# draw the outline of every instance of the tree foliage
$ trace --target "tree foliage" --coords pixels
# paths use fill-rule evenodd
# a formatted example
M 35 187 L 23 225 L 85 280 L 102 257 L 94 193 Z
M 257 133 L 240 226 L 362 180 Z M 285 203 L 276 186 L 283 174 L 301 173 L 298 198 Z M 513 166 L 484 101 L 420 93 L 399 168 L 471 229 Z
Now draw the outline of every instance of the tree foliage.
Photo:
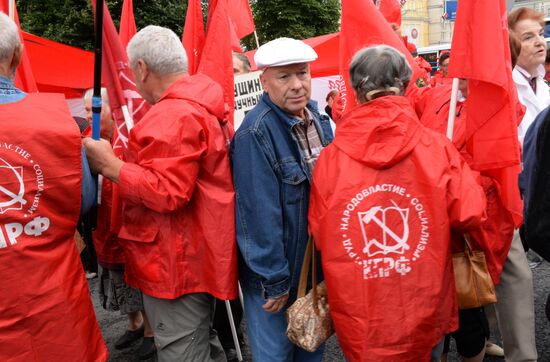
M 303 39 L 311 37 L 335 32 L 339 30 L 340 9 L 340 0 L 251 0 L 252 9 L 260 44 L 261 44 L 279 37 L 290 37 L 298 39 Z
M 340 14 L 340 0 L 250 0 L 259 39 L 261 43 L 283 36 L 301 39 L 338 31 Z M 59 42 L 86 49 L 93 49 L 94 32 L 93 27 L 93 18 L 90 0 L 16 0 L 18 10 L 23 30 Z M 134 14 L 138 30 L 150 24 L 164 26 L 173 30 L 178 36 L 182 35 L 187 5 L 187 0 L 134 0 Z M 115 25 L 118 28 L 123 0 L 105 0 L 108 6 Z M 256 48 L 254 36 L 252 35 L 244 39 L 245 48 Z M 208 0 L 202 0 L 204 13 L 206 14 Z
M 17 0 L 16 2 L 23 30 L 59 42 L 86 49 L 93 49 L 94 34 L 92 9 L 90 0 L 43 0 L 39 1 L 33 0 Z M 182 34 L 187 2 L 182 0 L 134 0 L 134 14 L 138 30 L 150 24 L 165 26 L 175 31 L 178 36 Z M 123 0 L 106 0 L 110 12 L 116 27 L 118 28 Z

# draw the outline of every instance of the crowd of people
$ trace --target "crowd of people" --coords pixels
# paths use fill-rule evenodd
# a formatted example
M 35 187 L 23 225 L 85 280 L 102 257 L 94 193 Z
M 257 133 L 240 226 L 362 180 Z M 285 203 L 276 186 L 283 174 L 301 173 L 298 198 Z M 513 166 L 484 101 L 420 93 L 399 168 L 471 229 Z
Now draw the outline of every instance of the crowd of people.
M 106 89 L 102 89 L 101 138 L 92 140 L 89 127 L 77 128 L 61 96 L 25 93 L 16 87 L 13 79 L 24 49 L 15 23 L 0 12 L 0 118 L 3 130 L 0 139 L 0 286 L 0 361 L 48 361 L 53 360 L 104 361 L 109 356 L 98 326 L 74 240 L 75 230 L 97 199 L 92 173 L 100 176 L 96 228 L 90 235 L 97 267 L 100 305 L 108 311 L 119 311 L 127 317 L 127 329 L 114 345 L 121 350 L 141 340 L 138 357 L 145 360 L 156 354 L 159 361 L 233 361 L 243 337 L 239 327 L 244 315 L 248 344 L 254 361 L 322 361 L 325 345 L 310 353 L 288 340 L 286 311 L 297 299 L 297 290 L 309 236 L 313 236 L 320 262 L 315 266 L 323 277 L 336 334 L 345 357 L 351 361 L 446 361 L 450 338 L 455 338 L 458 353 L 467 361 L 482 361 L 486 352 L 504 356 L 507 361 L 537 361 L 532 274 L 525 254 L 526 244 L 499 195 L 495 179 L 471 170 L 472 149 L 466 146 L 466 118 L 477 110 L 468 107 L 468 78 L 460 81 L 452 141 L 446 138 L 452 88 L 447 72 L 453 51 L 440 55 L 438 76 L 424 75 L 426 86 L 410 93 L 410 87 L 417 87 L 406 57 L 392 46 L 378 45 L 359 50 L 351 61 L 349 78 L 358 105 L 343 112 L 340 93 L 329 92 L 324 113 L 311 98 L 310 63 L 318 59 L 315 50 L 300 40 L 281 37 L 260 46 L 254 57 L 264 94 L 235 133 L 227 119 L 222 87 L 204 74 L 188 75 L 186 53 L 178 36 L 169 29 L 150 25 L 137 32 L 128 45 L 127 54 L 138 92 L 152 107 L 131 131 L 123 156 L 112 151 L 116 131 Z M 508 15 L 513 76 L 519 100 L 517 111 L 522 117 L 517 132 L 524 163 L 517 192 L 523 194 L 526 235 L 540 217 L 545 186 L 541 179 L 550 173 L 543 152 L 546 120 L 550 118 L 550 90 L 545 81 L 546 48 L 543 14 L 521 7 Z M 497 304 L 458 310 L 451 255 L 462 250 L 467 239 L 473 249 L 483 250 L 497 294 Z M 234 54 L 234 74 L 250 72 L 251 64 L 244 54 Z M 502 349 L 491 341 L 489 322 L 494 319 L 502 337 Z M 91 122 L 92 90 L 82 99 Z M 236 322 L 236 333 L 231 332 L 230 318 Z

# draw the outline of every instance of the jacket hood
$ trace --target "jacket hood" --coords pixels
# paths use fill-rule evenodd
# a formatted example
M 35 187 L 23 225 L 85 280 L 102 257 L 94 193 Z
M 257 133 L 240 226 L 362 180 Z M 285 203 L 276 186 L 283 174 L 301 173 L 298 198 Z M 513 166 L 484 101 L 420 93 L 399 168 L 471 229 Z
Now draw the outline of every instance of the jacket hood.
M 212 114 L 222 123 L 227 122 L 226 110 L 225 108 L 223 90 L 220 85 L 209 77 L 203 74 L 195 74 L 197 75 L 187 76 L 177 81 L 170 86 L 159 100 L 159 102 L 164 99 L 178 99 L 191 101 L 200 105 L 205 108 L 208 112 Z
M 422 129 L 416 115 L 407 98 L 399 96 L 384 96 L 358 106 L 345 116 L 338 124 L 334 144 L 350 157 L 372 168 L 379 169 L 388 168 L 405 158 L 413 149 L 420 139 Z

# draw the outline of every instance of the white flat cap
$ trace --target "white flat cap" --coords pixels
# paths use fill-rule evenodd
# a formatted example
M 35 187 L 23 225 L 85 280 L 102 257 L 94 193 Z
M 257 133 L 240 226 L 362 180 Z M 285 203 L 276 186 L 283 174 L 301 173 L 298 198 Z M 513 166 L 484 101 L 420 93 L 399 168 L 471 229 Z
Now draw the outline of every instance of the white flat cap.
M 302 41 L 289 38 L 278 38 L 263 45 L 257 50 L 254 56 L 254 60 L 259 71 L 267 68 L 293 64 L 310 62 L 315 60 L 319 57 L 312 47 Z

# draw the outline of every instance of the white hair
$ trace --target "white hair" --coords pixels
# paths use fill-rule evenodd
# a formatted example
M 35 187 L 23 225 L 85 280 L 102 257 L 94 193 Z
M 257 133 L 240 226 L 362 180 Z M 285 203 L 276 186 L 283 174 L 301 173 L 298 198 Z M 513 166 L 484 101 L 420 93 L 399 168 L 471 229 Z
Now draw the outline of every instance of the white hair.
M 11 59 L 15 50 L 20 46 L 21 42 L 19 36 L 19 31 L 16 24 L 4 13 L 0 12 L 0 63 Z
M 108 92 L 106 88 L 102 87 L 101 90 L 101 94 L 102 102 L 108 105 L 109 103 L 109 101 Z M 93 93 L 94 89 L 92 88 L 91 88 L 87 90 L 86 91 L 83 98 L 85 99 L 83 100 L 89 100 L 93 97 Z
M 181 41 L 173 31 L 167 28 L 150 25 L 141 30 L 132 38 L 127 47 L 127 51 L 131 68 L 135 67 L 140 58 L 154 74 L 165 75 L 183 72 L 187 72 L 188 66 L 188 62 L 186 53 Z

